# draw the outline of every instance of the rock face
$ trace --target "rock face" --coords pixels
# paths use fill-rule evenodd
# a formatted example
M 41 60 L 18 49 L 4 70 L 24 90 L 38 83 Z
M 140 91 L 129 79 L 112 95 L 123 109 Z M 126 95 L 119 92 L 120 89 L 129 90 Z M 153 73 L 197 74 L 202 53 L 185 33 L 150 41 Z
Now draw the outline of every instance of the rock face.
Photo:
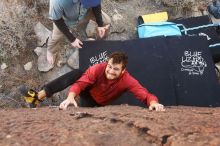
M 49 107 L 34 109 L 22 109 L 0 110 L 1 119 L 0 120 L 0 145 L 21 145 L 25 146 L 32 145 L 63 145 L 86 146 L 102 145 L 103 146 L 111 146 L 115 145 L 126 146 L 143 145 L 162 146 L 219 146 L 220 144 L 220 121 L 220 108 L 207 108 L 185 107 L 167 107 L 166 112 L 160 112 L 150 111 L 141 107 L 121 105 L 122 106 L 110 106 L 95 108 L 77 108 L 71 107 L 65 111 L 61 111 L 54 107 L 49 108 Z
M 32 66 L 33 66 L 32 63 L 33 62 L 29 62 L 24 65 L 24 69 L 27 71 L 31 70 Z
M 42 46 L 46 43 L 52 32 L 50 31 L 43 25 L 39 22 L 35 25 L 34 30 L 36 35 L 39 41 L 38 44 L 38 46 Z
M 38 47 L 35 49 L 35 53 L 38 54 L 40 54 L 38 58 L 38 64 L 37 62 L 38 66 L 38 70 L 42 72 L 46 72 L 50 70 L 55 66 L 50 64 L 49 64 L 46 57 L 47 53 L 47 48 Z M 37 51 L 42 50 L 39 52 Z
M 79 50 L 77 49 L 75 49 L 71 56 L 68 58 L 67 62 L 69 66 L 73 69 L 79 69 Z
M 3 70 L 7 68 L 8 66 L 7 67 L 6 63 L 2 63 L 1 66 L 2 71 Z

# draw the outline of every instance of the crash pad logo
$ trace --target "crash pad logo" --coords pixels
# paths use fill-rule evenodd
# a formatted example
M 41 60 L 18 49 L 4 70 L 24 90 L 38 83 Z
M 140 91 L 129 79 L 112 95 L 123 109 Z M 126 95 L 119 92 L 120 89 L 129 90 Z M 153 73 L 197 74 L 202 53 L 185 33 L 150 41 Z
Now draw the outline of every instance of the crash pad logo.
M 94 56 L 89 59 L 91 64 L 93 65 L 96 64 L 100 63 L 105 62 L 108 60 L 107 51 L 106 51 L 99 53 L 99 54 Z
M 196 52 L 189 51 L 185 51 L 184 54 L 184 56 L 182 56 L 182 60 L 181 65 L 182 66 L 181 71 L 186 71 L 190 74 L 188 75 L 203 75 L 204 71 L 207 66 L 207 64 L 203 57 L 202 56 L 202 52 L 194 51 Z

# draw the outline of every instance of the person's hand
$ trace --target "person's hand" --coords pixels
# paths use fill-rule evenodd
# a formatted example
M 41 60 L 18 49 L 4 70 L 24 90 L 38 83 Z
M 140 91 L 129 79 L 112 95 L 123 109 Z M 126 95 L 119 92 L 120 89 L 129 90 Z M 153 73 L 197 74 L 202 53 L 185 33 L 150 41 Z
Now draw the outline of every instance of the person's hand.
M 102 27 L 97 27 L 97 34 L 98 38 L 103 39 L 101 38 L 105 37 L 106 33 L 108 30 L 110 26 L 109 24 L 107 25 L 106 25 Z
M 65 100 L 60 104 L 59 109 L 62 110 L 66 110 L 68 106 L 72 104 L 76 107 L 78 107 L 77 103 L 74 98 L 75 96 L 71 93 L 69 93 L 69 94 L 66 100 Z
M 160 111 L 165 111 L 165 109 L 163 105 L 158 103 L 159 102 L 153 101 L 150 103 L 149 110 L 153 111 L 151 110 Z
M 74 42 L 71 43 L 71 45 L 75 48 L 80 49 L 78 48 L 82 48 L 83 43 L 78 39 L 76 38 Z

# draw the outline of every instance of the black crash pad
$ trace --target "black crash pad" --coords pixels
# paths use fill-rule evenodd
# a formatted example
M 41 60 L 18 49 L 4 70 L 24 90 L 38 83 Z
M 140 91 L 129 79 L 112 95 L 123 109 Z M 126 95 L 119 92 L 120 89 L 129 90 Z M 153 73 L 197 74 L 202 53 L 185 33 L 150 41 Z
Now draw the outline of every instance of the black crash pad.
M 204 16 L 195 17 L 187 18 L 181 18 L 173 20 L 170 21 L 177 23 L 178 24 L 182 24 L 187 28 L 192 28 L 206 25 L 211 24 L 212 24 L 210 17 L 208 15 L 204 15 Z M 214 27 L 209 27 L 192 30 L 188 31 L 187 34 L 190 35 L 207 35 L 209 39 L 208 42 L 209 45 L 211 45 L 215 44 L 220 43 L 220 38 L 218 33 L 217 32 L 217 28 L 219 28 L 220 27 L 216 27 L 212 26 Z M 214 46 L 216 47 L 211 47 L 209 48 L 211 52 L 214 62 L 219 62 L 220 60 L 220 46 Z
M 210 52 L 208 48 L 208 43 L 205 37 L 191 36 L 184 36 L 180 37 L 160 37 L 122 41 L 92 41 L 84 42 L 83 48 L 80 49 L 79 56 L 80 69 L 84 70 L 95 63 L 99 63 L 106 60 L 107 55 L 115 51 L 123 51 L 127 53 L 129 58 L 129 62 L 127 68 L 130 73 L 145 87 L 152 93 L 156 95 L 161 103 L 165 105 L 214 106 L 219 106 L 220 100 L 220 90 L 214 68 L 214 64 L 212 60 Z M 111 104 L 127 104 L 144 106 L 144 104 L 137 100 L 133 95 L 127 93 Z

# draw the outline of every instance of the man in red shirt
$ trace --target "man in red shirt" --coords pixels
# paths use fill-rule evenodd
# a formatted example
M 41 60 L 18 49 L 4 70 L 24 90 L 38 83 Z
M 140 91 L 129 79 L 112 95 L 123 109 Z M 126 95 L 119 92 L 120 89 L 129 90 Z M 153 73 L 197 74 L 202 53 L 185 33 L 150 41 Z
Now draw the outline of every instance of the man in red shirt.
M 78 105 L 75 100 L 76 96 L 80 95 L 80 106 L 85 107 L 103 106 L 111 104 L 111 101 L 119 97 L 123 92 L 129 91 L 134 94 L 136 98 L 137 98 L 148 106 L 150 110 L 154 109 L 157 111 L 164 111 L 164 106 L 158 103 L 158 100 L 156 96 L 148 92 L 148 90 L 142 86 L 139 82 L 130 75 L 126 69 L 126 65 L 128 61 L 128 57 L 122 52 L 113 52 L 109 57 L 108 62 L 97 64 L 90 67 L 82 74 L 79 70 L 74 70 L 68 73 L 45 85 L 43 90 L 37 93 L 39 101 L 46 97 L 48 97 L 57 92 L 62 90 L 71 84 L 72 84 L 69 90 L 68 98 L 62 102 L 59 107 L 64 110 L 72 103 L 76 108 Z

